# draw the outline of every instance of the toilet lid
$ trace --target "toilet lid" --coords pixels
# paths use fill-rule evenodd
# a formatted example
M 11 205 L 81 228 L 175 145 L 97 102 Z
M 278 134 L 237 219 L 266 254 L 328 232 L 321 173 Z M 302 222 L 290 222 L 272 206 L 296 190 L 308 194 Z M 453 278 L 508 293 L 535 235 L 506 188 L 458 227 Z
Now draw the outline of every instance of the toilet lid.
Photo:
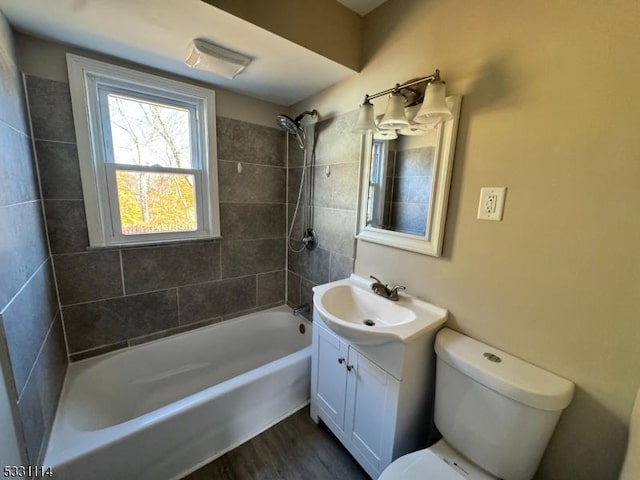
M 390 464 L 383 472 L 378 480 L 464 480 L 468 478 L 450 466 L 443 460 L 428 449 L 424 449 L 402 456 Z

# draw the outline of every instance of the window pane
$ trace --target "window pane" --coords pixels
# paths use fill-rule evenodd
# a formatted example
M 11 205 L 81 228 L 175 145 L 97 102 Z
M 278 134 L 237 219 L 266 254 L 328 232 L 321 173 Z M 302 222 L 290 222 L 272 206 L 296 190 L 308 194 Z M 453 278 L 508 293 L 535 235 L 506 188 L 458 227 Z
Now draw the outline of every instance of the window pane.
M 172 174 L 141 172 L 126 170 L 116 170 L 116 177 L 122 235 L 130 235 L 167 232 L 194 231 L 197 229 L 197 223 L 195 199 L 194 174 Z
M 107 97 L 109 106 L 114 162 L 123 164 L 183 168 L 192 168 L 190 121 L 190 113 L 188 109 L 155 103 L 143 100 L 110 93 Z

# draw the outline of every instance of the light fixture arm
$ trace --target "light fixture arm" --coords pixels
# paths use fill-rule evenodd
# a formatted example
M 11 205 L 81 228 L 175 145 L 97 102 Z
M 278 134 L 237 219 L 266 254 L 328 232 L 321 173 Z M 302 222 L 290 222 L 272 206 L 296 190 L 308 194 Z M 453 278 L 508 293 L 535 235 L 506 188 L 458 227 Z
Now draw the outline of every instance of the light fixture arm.
M 364 103 L 365 103 L 373 99 L 381 97 L 421 83 L 429 83 L 435 81 L 440 81 L 440 73 L 437 68 L 434 73 L 434 74 L 409 81 L 403 84 L 396 84 L 396 86 L 392 88 L 381 91 L 370 95 L 366 93 Z

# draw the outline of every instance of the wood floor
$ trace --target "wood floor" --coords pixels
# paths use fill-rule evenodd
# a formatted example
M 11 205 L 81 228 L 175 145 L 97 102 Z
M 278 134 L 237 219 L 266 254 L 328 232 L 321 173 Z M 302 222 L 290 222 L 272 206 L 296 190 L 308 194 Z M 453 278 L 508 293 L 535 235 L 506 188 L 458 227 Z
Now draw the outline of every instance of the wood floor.
M 371 479 L 323 424 L 317 425 L 309 418 L 309 408 L 306 407 L 244 444 L 187 476 L 183 480 L 350 480 L 368 480 Z

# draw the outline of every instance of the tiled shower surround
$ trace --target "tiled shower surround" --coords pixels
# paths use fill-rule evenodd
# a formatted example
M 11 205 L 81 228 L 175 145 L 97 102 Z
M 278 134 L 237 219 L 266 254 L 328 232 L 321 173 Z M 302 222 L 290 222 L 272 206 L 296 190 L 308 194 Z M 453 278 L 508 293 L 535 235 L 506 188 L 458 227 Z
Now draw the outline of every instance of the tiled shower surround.
M 385 224 L 390 226 L 393 230 L 415 235 L 424 236 L 426 227 L 425 223 L 430 197 L 435 149 L 434 147 L 422 147 L 399 151 L 395 153 L 395 159 L 389 162 L 387 170 L 387 186 L 392 190 L 391 202 L 385 202 Z
M 26 81 L 54 270 L 57 281 L 69 354 L 72 361 L 147 341 L 280 304 L 285 300 L 286 139 L 283 131 L 271 128 L 221 117 L 217 118 L 218 167 L 222 240 L 175 243 L 155 246 L 93 250 L 89 248 L 69 90 L 66 83 L 30 76 Z M 242 162 L 242 171 L 238 172 L 237 163 Z
M 287 206 L 292 217 L 302 168 L 302 157 L 295 141 L 289 137 L 288 155 L 286 134 L 275 127 L 271 128 L 222 117 L 217 118 L 218 173 L 222 240 L 181 242 L 154 246 L 99 249 L 89 247 L 69 88 L 66 83 L 33 76 L 25 78 L 30 123 L 25 104 L 22 80 L 12 56 L 10 36 L 2 24 L 0 52 L 0 179 L 3 183 L 0 193 L 0 260 L 4 268 L 0 281 L 0 355 L 16 404 L 29 464 L 40 464 L 53 420 L 68 363 L 284 303 L 287 292 L 290 306 L 311 302 L 311 286 L 349 276 L 353 266 L 360 150 L 360 137 L 349 133 L 354 113 L 320 121 L 309 132 L 318 136 L 310 175 L 314 189 L 312 216 L 319 243 L 317 249 L 296 254 L 286 249 Z
M 307 129 L 307 143 L 310 147 L 315 136 L 315 151 L 312 157 L 307 157 L 308 164 L 312 162 L 314 166 L 307 169 L 313 185 L 312 220 L 318 240 L 318 247 L 311 251 L 305 250 L 297 254 L 288 248 L 288 305 L 297 306 L 305 303 L 312 304 L 312 286 L 348 277 L 352 273 L 355 254 L 355 239 L 357 215 L 360 156 L 362 137 L 350 132 L 358 112 L 351 112 L 346 114 L 320 121 Z M 294 139 L 289 138 L 289 183 L 287 195 L 289 206 L 289 217 L 293 216 L 303 164 L 302 153 Z M 301 238 L 302 221 L 300 213 L 292 238 Z M 301 208 L 304 203 L 305 193 L 302 194 Z
M 0 286 L 0 360 L 9 393 L 16 407 L 22 444 L 26 451 L 25 464 L 40 465 L 47 439 L 51 429 L 67 365 L 63 333 L 53 277 L 51 259 L 46 237 L 36 170 L 23 94 L 22 79 L 14 60 L 9 29 L 0 13 Z

